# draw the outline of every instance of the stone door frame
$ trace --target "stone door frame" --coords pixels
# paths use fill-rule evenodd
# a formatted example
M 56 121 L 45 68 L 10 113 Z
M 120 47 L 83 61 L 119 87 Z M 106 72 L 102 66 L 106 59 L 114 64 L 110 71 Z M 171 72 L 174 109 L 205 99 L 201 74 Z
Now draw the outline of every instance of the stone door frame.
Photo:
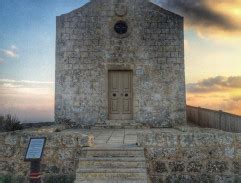
M 109 71 L 128 71 L 132 72 L 132 119 L 129 120 L 134 120 L 134 115 L 135 117 L 134 110 L 134 97 L 135 93 L 134 88 L 134 65 L 130 64 L 108 64 L 106 67 L 106 75 L 105 79 L 106 83 L 106 89 L 107 93 L 106 91 L 107 107 L 107 120 L 110 120 L 109 115 L 109 80 L 108 82 L 109 78 Z

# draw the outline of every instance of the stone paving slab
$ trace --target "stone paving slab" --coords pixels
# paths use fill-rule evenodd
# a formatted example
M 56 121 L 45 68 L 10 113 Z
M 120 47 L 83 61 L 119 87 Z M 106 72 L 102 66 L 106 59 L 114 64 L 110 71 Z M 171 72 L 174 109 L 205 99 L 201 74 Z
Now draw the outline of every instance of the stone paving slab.
M 137 133 L 143 130 L 139 129 L 94 129 L 92 130 L 87 131 L 87 133 L 91 133 L 95 137 L 95 141 L 94 139 L 96 145 L 115 145 L 132 144 L 136 144 L 137 142 Z

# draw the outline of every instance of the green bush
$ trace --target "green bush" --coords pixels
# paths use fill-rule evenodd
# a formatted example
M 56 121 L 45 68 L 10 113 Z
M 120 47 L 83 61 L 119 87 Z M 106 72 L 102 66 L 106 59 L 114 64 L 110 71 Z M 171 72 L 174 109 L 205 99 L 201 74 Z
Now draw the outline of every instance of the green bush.
M 23 128 L 23 127 L 20 122 L 16 117 L 9 114 L 8 115 L 2 116 L 0 116 L 0 131 L 3 132 L 7 132 L 11 131 L 22 130 Z

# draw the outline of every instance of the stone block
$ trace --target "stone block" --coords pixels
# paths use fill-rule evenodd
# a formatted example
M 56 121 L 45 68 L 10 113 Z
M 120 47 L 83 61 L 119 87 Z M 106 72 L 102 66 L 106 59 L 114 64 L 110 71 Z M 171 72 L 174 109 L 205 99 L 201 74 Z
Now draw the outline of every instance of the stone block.
M 90 147 L 94 145 L 94 136 L 92 135 L 83 135 L 79 137 L 78 138 L 78 145 L 81 147 Z
M 206 170 L 208 171 L 206 172 L 213 173 L 225 173 L 228 169 L 228 163 L 224 161 L 209 161 L 207 164 Z
M 204 159 L 208 158 L 208 154 L 203 152 L 201 148 L 195 147 L 197 148 L 184 148 L 180 151 L 181 157 L 184 157 L 182 158 L 190 161 L 191 160 L 198 160 L 200 161 Z
M 51 148 L 55 147 L 59 147 L 63 144 L 61 144 L 61 139 L 63 134 L 54 133 L 52 134 L 48 134 L 47 137 L 46 143 L 46 147 L 50 147 L 48 148 L 53 147 Z
M 27 147 L 30 139 L 33 135 L 25 134 L 21 134 L 20 139 L 20 146 L 23 147 Z
M 239 159 L 241 159 L 241 148 L 237 148 L 236 150 L 236 154 L 235 157 Z
M 241 175 L 241 161 L 233 161 L 232 164 L 233 166 L 231 171 L 235 174 Z
M 169 183 L 190 183 L 195 182 L 190 175 L 182 175 L 170 174 L 172 175 L 168 175 L 166 178 L 164 182 Z
M 8 133 L 5 137 L 5 144 L 10 145 L 16 145 L 18 141 L 19 137 L 18 135 L 10 133 Z
M 166 147 L 167 143 L 166 142 L 166 135 L 164 134 L 156 134 L 155 136 L 149 135 L 148 134 L 149 142 L 149 143 L 153 143 L 151 144 L 156 145 L 162 147 Z M 156 144 L 153 144 L 154 143 Z
M 217 139 L 219 144 L 222 145 L 226 146 L 229 145 L 229 146 L 233 144 L 234 142 L 235 137 L 234 134 L 230 133 L 220 133 L 216 134 L 216 139 Z
M 161 161 L 156 161 L 153 165 L 154 172 L 157 173 L 164 173 L 168 172 L 168 170 L 165 162 Z
M 215 135 L 211 133 L 198 133 L 194 135 L 195 137 L 194 136 L 195 140 L 195 144 L 198 146 L 213 146 L 217 145 L 217 142 L 215 138 Z
M 48 174 L 56 174 L 60 173 L 60 167 L 57 165 L 43 164 L 41 164 L 41 172 Z
M 155 139 L 155 136 L 151 134 L 151 136 L 150 138 L 150 134 L 144 133 L 137 133 L 137 143 L 141 146 L 151 145 L 153 141 L 154 142 L 156 143 L 154 139 Z
M 169 162 L 169 167 L 172 172 L 184 172 L 185 168 L 184 162 L 180 161 L 172 161 L 174 162 Z
M 201 172 L 203 167 L 203 166 L 200 161 L 192 161 L 188 163 L 187 162 L 187 167 L 186 168 L 187 172 Z
M 69 175 L 74 174 L 76 170 L 75 167 L 75 162 L 73 161 L 64 161 L 63 165 L 62 166 L 62 174 Z
M 76 150 L 72 148 L 61 148 L 63 149 L 59 149 L 58 152 L 58 158 L 63 161 L 69 160 L 74 158 L 75 152 Z
M 213 177 L 212 175 L 206 174 L 202 174 L 195 176 L 197 177 L 196 181 L 193 182 L 204 183 L 213 183 L 214 178 Z
M 238 144 L 240 148 L 241 146 L 241 134 L 236 134 L 236 138 L 237 146 Z
M 77 145 L 77 137 L 72 135 L 65 135 L 60 138 L 62 138 L 62 142 L 63 146 L 68 147 L 76 147 Z
M 157 147 L 154 148 L 146 149 L 146 158 L 149 159 L 160 159 L 164 160 L 171 159 L 176 159 L 178 157 L 178 153 L 176 148 L 155 148 Z
M 164 183 L 165 181 L 164 180 L 164 176 L 159 175 L 157 176 L 152 176 L 149 178 L 152 183 Z
M 214 182 L 219 183 L 233 183 L 235 179 L 235 176 L 231 175 L 215 175 L 214 178 Z
M 24 162 L 23 158 L 22 160 L 18 160 L 18 159 L 17 157 L 16 159 L 15 159 L 11 162 L 8 164 L 10 165 L 12 170 L 14 170 L 10 173 L 13 175 L 26 176 L 30 168 L 30 163 L 26 162 Z M 15 160 L 17 159 L 17 161 Z
M 192 134 L 182 134 L 184 135 L 180 135 L 180 146 L 183 147 L 194 147 L 195 146 L 194 135 Z
M 12 157 L 14 154 L 14 148 L 12 146 L 6 145 L 0 145 L 0 157 L 6 157 L 4 158 L 8 157 Z
M 8 172 L 12 170 L 11 165 L 10 166 L 9 162 L 5 161 L 0 161 L 0 173 L 4 172 Z
M 4 143 L 5 141 L 5 139 L 6 133 L 0 133 L 0 143 Z
M 226 146 L 224 149 L 224 153 L 226 157 L 231 159 L 234 158 L 235 154 L 234 154 L 235 152 L 235 148 L 231 146 Z
M 57 153 L 57 149 L 59 148 L 53 147 L 49 147 L 51 148 L 46 147 L 43 152 L 43 161 L 49 161 L 54 159 L 55 158 L 56 158 Z
M 166 141 L 167 147 L 176 147 L 178 144 L 178 136 L 174 134 L 170 134 L 166 135 Z

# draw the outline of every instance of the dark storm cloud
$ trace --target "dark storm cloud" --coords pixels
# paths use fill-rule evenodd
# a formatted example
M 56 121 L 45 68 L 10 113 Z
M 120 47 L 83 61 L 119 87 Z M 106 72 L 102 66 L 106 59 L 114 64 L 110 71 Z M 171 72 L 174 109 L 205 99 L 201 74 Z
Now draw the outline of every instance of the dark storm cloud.
M 196 83 L 193 83 L 187 84 L 187 92 L 192 93 L 205 93 L 221 91 L 228 89 L 241 89 L 241 76 L 232 77 L 228 77 L 218 76 L 217 77 L 209 78 Z
M 239 25 L 237 25 L 231 21 L 228 17 L 220 13 L 216 12 L 212 9 L 211 9 L 207 3 L 207 0 L 156 0 L 165 8 L 171 10 L 185 17 L 186 23 L 189 25 L 193 26 L 212 27 L 218 28 L 227 31 L 236 31 L 241 29 Z M 213 5 L 215 6 L 215 3 L 219 3 L 217 1 L 213 1 Z

